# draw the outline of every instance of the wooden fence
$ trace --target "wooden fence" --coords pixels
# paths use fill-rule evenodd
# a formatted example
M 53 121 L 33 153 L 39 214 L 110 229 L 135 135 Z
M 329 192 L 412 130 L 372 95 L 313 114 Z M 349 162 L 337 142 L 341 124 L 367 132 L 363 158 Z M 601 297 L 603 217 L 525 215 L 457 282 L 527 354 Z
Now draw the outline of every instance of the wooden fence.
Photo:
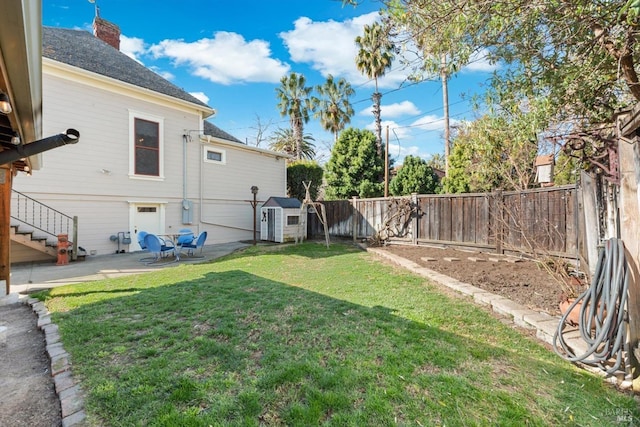
M 514 252 L 534 254 L 546 254 L 572 258 L 577 256 L 581 236 L 578 203 L 579 192 L 575 185 L 513 192 L 498 192 L 478 194 L 436 195 L 416 195 L 393 198 L 359 199 L 324 202 L 330 236 L 358 239 L 380 239 L 398 243 L 419 244 L 442 244 L 469 247 L 502 253 Z M 323 237 L 323 228 L 315 214 L 309 214 L 307 234 L 311 237 Z

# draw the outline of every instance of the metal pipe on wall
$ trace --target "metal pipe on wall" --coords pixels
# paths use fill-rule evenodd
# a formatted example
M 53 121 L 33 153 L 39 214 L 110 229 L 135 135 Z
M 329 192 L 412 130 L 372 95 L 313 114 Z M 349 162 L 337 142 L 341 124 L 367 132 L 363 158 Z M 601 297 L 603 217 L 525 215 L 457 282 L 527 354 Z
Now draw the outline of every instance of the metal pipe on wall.
M 66 133 L 52 136 L 26 144 L 22 144 L 12 149 L 5 150 L 0 152 L 0 165 L 11 163 L 20 159 L 32 156 L 64 145 L 78 143 L 80 135 L 78 131 L 74 129 L 67 129 Z

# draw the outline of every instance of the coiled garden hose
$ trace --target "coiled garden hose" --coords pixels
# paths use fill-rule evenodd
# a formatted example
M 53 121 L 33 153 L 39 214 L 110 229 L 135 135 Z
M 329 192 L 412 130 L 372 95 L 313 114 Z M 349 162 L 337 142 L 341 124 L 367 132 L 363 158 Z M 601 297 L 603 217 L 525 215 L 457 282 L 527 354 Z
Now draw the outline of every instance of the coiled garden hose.
M 610 375 L 619 370 L 623 359 L 623 350 L 629 351 L 626 336 L 628 319 L 626 309 L 628 294 L 629 280 L 623 242 L 618 239 L 613 238 L 606 241 L 604 248 L 600 250 L 595 273 L 592 279 L 590 287 L 577 298 L 563 315 L 553 338 L 553 347 L 556 353 L 567 360 L 597 367 Z M 566 343 L 563 336 L 564 324 L 572 309 L 581 303 L 578 326 L 581 336 L 589 347 L 583 354 L 577 355 Z M 613 365 L 609 366 L 609 361 L 615 359 Z

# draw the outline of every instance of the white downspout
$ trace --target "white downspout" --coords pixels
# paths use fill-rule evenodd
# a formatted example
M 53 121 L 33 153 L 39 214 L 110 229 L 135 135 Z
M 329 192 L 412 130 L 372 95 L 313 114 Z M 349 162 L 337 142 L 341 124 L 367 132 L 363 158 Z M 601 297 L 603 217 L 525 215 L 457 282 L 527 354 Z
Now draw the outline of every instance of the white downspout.
M 185 201 L 186 203 L 187 197 L 187 142 L 189 137 L 187 133 L 183 134 L 183 205 Z M 184 205 L 183 208 L 184 210 Z

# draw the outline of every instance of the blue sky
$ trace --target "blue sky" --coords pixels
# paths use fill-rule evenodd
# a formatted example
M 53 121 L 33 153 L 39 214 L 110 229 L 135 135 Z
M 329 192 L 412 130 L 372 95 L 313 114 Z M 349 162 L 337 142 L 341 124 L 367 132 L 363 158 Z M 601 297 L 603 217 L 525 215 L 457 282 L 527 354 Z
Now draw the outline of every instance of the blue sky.
M 288 119 L 279 115 L 275 93 L 281 77 L 293 71 L 304 74 L 310 86 L 322 84 L 328 74 L 347 79 L 357 91 L 351 99 L 355 113 L 350 126 L 373 129 L 373 116 L 370 111 L 373 83 L 356 71 L 354 59 L 357 51 L 354 40 L 362 31 L 362 27 L 376 20 L 380 2 L 365 0 L 358 7 L 342 6 L 341 0 L 185 0 L 179 1 L 97 0 L 101 17 L 118 25 L 122 31 L 121 50 L 217 110 L 216 116 L 210 120 L 219 127 L 251 145 L 256 145 L 258 119 L 267 135 L 281 127 L 288 128 Z M 428 158 L 435 153 L 444 153 L 442 87 L 438 78 L 412 85 L 406 81 L 407 72 L 396 60 L 391 70 L 379 81 L 383 127 L 390 126 L 390 154 L 399 165 L 407 154 Z M 470 95 L 482 92 L 493 68 L 480 59 L 449 80 L 450 121 L 473 120 L 474 114 L 469 101 Z M 90 30 L 96 7 L 87 0 L 43 0 L 43 25 Z M 321 128 L 318 120 L 313 119 L 304 127 L 315 139 L 320 162 L 328 159 L 333 136 Z M 262 142 L 261 147 L 266 148 L 269 142 Z

